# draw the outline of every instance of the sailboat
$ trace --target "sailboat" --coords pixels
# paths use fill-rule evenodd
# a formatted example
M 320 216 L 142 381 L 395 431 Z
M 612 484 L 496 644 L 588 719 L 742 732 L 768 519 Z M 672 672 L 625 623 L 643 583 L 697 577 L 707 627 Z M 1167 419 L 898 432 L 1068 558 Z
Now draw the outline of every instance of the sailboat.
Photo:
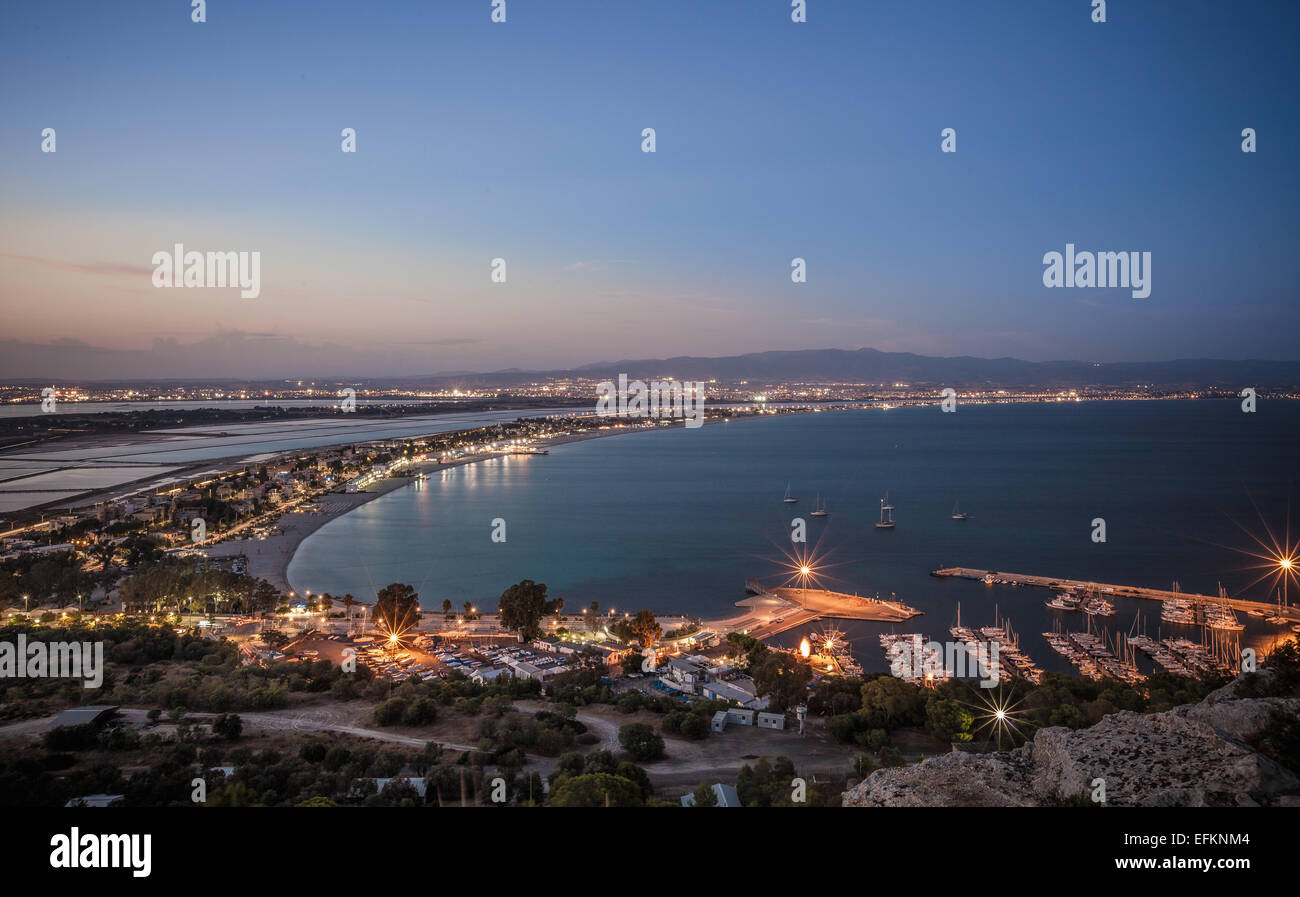
M 820 493 L 818 493 L 815 503 L 815 509 L 811 512 L 811 516 L 816 517 L 828 517 L 828 512 L 820 498 Z
M 956 520 L 964 520 L 968 519 L 968 514 L 959 511 L 959 503 L 955 502 L 953 510 L 951 515 L 951 519 Z
M 799 498 L 791 496 L 790 489 L 790 484 L 788 481 L 786 491 L 784 499 L 783 498 L 784 503 L 797 503 Z
M 879 529 L 892 529 L 896 526 L 893 517 L 894 506 L 888 504 L 888 493 L 885 497 L 881 499 L 881 517 L 879 522 L 875 523 L 875 527 Z

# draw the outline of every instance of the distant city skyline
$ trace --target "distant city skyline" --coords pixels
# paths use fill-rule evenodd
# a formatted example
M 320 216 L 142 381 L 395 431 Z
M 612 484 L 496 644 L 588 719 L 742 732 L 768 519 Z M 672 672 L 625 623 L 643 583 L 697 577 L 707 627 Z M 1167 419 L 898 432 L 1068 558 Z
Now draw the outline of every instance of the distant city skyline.
M 1106 24 L 1092 24 L 1087 3 L 940 4 L 923 15 L 908 5 L 810 4 L 807 24 L 791 24 L 787 3 L 511 3 L 508 23 L 492 25 L 487 3 L 367 8 L 340 2 L 313 3 L 310 12 L 230 0 L 192 24 L 187 4 L 92 4 L 70 16 L 54 5 L 0 7 L 0 28 L 11 38 L 0 72 L 8 89 L 0 100 L 0 378 L 423 376 L 445 371 L 562 370 L 613 359 L 740 355 L 759 351 L 866 347 L 925 355 L 1113 362 L 1208 358 L 1296 360 L 1300 317 L 1296 171 L 1299 7 L 1278 2 L 1113 4 Z M 261 294 L 242 300 L 237 289 L 155 289 L 152 256 L 179 243 L 199 251 L 258 251 Z M 1150 253 L 1150 291 L 1045 288 L 1043 257 L 1070 244 L 1086 251 Z M 791 259 L 807 260 L 807 284 L 791 282 Z M 340 152 L 342 129 L 356 129 L 357 153 Z M 940 152 L 942 129 L 955 128 L 957 153 Z M 507 283 L 489 280 L 494 258 L 507 260 Z M 1243 128 L 1257 132 L 1258 152 L 1241 152 Z M 656 129 L 656 153 L 641 152 L 642 129 Z M 40 151 L 44 128 L 57 131 L 57 152 Z

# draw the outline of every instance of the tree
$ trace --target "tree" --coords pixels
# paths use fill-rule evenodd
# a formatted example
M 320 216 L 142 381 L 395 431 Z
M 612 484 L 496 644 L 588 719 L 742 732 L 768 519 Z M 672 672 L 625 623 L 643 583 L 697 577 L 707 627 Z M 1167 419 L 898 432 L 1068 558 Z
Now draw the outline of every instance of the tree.
M 863 685 L 861 691 L 863 699 L 862 709 L 868 714 L 879 711 L 894 725 L 921 724 L 923 720 L 924 708 L 924 697 L 921 689 L 915 685 L 889 675 L 881 675 Z
M 629 762 L 621 762 L 618 766 L 615 774 L 619 777 L 626 779 L 636 785 L 640 791 L 643 800 L 648 800 L 653 794 L 653 788 L 648 773 L 641 767 Z
M 593 773 L 566 777 L 552 790 L 548 805 L 562 807 L 635 807 L 643 804 L 639 785 L 624 778 L 606 773 Z
M 968 742 L 972 740 L 969 730 L 974 721 L 973 715 L 957 701 L 950 698 L 940 698 L 930 702 L 926 709 L 926 728 L 937 739 L 944 742 Z
M 716 807 L 718 802 L 717 796 L 711 785 L 706 782 L 701 782 L 693 791 L 694 802 L 692 806 L 699 807 Z
M 407 701 L 399 697 L 393 697 L 376 706 L 373 712 L 373 717 L 375 724 L 382 727 L 399 724 L 403 721 L 409 706 Z
M 540 635 L 540 621 L 545 615 L 557 612 L 563 599 L 547 600 L 547 585 L 535 583 L 531 580 L 524 580 L 519 583 L 511 586 L 504 591 L 498 601 L 501 625 L 505 628 L 519 632 L 522 641 L 531 641 Z
M 811 679 L 811 670 L 809 666 L 784 653 L 778 652 L 769 652 L 751 668 L 751 674 L 759 694 L 769 697 L 769 707 L 774 712 L 783 712 L 804 700 L 807 693 L 806 687 Z
M 641 610 L 636 612 L 628 622 L 628 630 L 640 641 L 643 649 L 650 650 L 663 634 L 663 629 L 654 619 L 654 611 Z
M 214 718 L 211 727 L 213 734 L 231 741 L 237 740 L 242 732 L 242 719 L 238 714 L 224 713 Z
M 224 785 L 214 790 L 208 797 L 206 805 L 210 807 L 229 807 L 254 806 L 253 795 L 245 784 L 239 780 Z
M 617 774 L 619 764 L 615 760 L 613 754 L 607 750 L 598 750 L 590 753 L 584 758 L 584 765 L 583 769 L 585 773 L 600 773 Z
M 414 625 L 419 620 L 419 604 L 418 595 L 410 584 L 392 583 L 378 592 L 374 614 L 376 620 L 390 632 L 399 632 Z
M 644 656 L 640 654 L 630 654 L 623 659 L 622 664 L 622 668 L 624 675 L 630 675 L 641 671 L 645 661 Z
M 277 650 L 289 642 L 289 637 L 279 630 L 265 630 L 259 634 L 259 639 L 270 648 Z
M 445 615 L 449 615 L 451 611 L 453 605 L 450 599 L 444 599 L 442 603 L 442 609 Z
M 409 726 L 417 726 L 431 724 L 437 720 L 437 709 L 435 701 L 429 697 L 418 697 L 404 710 L 402 720 L 403 724 Z
M 702 740 L 708 737 L 712 730 L 711 721 L 701 714 L 697 713 L 687 713 L 681 722 L 680 734 L 692 740 Z
M 630 754 L 633 760 L 640 761 L 656 760 L 665 756 L 665 744 L 663 738 L 654 732 L 651 726 L 643 723 L 632 723 L 621 726 L 619 730 L 619 742 L 621 747 Z

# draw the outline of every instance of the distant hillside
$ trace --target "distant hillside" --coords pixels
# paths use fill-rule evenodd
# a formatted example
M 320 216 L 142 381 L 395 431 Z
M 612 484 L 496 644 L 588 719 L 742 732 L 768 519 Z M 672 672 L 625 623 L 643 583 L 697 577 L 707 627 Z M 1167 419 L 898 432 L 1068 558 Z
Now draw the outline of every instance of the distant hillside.
M 1300 362 L 1245 360 L 1187 359 L 1157 362 L 1095 363 L 1083 361 L 1030 362 L 1011 358 L 935 357 L 906 353 L 892 353 L 866 348 L 855 350 L 774 351 L 716 358 L 689 357 L 625 360 L 586 365 L 575 370 L 545 372 L 550 375 L 572 374 L 589 377 L 615 377 L 622 372 L 638 378 L 661 375 L 684 379 L 780 381 L 802 380 L 951 385 L 955 387 L 1006 386 L 1080 387 L 1089 386 L 1223 387 L 1235 390 L 1245 387 L 1300 387 Z M 488 375 L 461 375 L 456 379 L 507 380 L 518 378 L 516 371 Z

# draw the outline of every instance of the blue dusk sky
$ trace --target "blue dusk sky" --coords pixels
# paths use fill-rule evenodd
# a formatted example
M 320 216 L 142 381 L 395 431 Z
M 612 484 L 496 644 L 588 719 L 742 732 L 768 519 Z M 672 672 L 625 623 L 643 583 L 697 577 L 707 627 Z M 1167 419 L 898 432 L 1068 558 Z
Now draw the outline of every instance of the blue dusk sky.
M 0 377 L 115 376 L 114 357 L 135 375 L 307 376 L 566 367 L 600 360 L 829 347 L 1044 359 L 1297 358 L 1300 3 L 1188 0 L 1110 2 L 1105 23 L 1091 22 L 1091 0 L 808 0 L 808 23 L 791 23 L 789 0 L 507 0 L 507 23 L 493 24 L 490 0 L 437 0 L 425 3 L 209 1 L 205 24 L 191 22 L 189 0 L 108 3 L 17 0 L 0 5 L 0 345 Z M 261 252 L 261 295 L 248 300 L 232 289 L 155 289 L 152 256 L 178 243 L 191 250 Z M 1070 243 L 1089 251 L 1151 252 L 1151 296 L 1135 300 L 1127 289 L 1046 289 L 1043 256 Z M 807 259 L 807 283 L 791 283 L 792 258 Z M 955 128 L 957 153 L 940 152 L 942 129 Z M 357 152 L 341 152 L 341 129 L 356 129 Z M 1259 151 L 1242 153 L 1242 129 L 1255 128 Z M 656 129 L 656 153 L 641 152 L 642 128 Z M 506 259 L 507 282 L 491 282 L 491 261 Z M 55 128 L 57 152 L 41 152 L 44 128 Z

